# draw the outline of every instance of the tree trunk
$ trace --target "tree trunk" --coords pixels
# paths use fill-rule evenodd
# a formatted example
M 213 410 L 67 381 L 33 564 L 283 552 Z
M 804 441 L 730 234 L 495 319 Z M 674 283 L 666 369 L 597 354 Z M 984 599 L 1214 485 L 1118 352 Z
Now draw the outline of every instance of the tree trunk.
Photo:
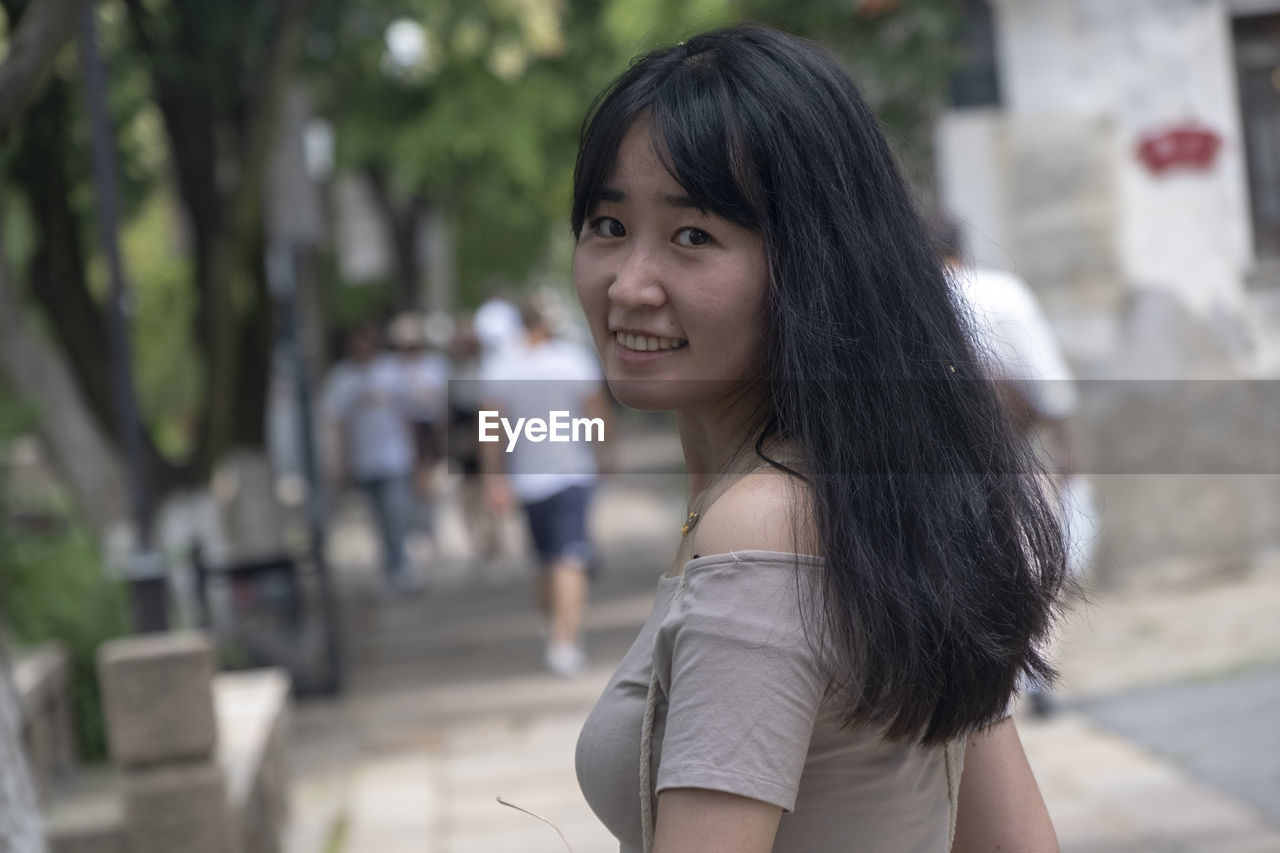
M 123 469 L 107 435 L 77 386 L 76 378 L 60 351 L 24 321 L 26 309 L 8 276 L 9 264 L 0 242 L 0 368 L 6 372 L 18 394 L 40 405 L 41 436 L 53 463 L 90 523 L 100 534 L 128 515 Z M 84 3 L 80 0 L 41 0 L 23 7 L 20 18 L 13 14 L 18 8 L 11 3 L 5 4 L 16 24 L 10 55 L 0 67 L 0 128 L 11 129 L 34 96 L 60 45 L 48 36 L 55 31 L 65 40 L 74 30 Z M 0 180 L 0 214 L 6 207 L 5 187 Z
M 127 520 L 129 511 L 123 468 L 114 448 L 85 402 L 63 354 L 28 323 L 23 322 L 27 310 L 8 277 L 6 257 L 0 245 L 0 364 L 20 396 L 36 403 L 40 409 L 40 434 L 53 464 L 92 527 L 101 535 L 116 522 Z M 0 211 L 5 201 L 4 187 L 0 185 Z
M 31 6 L 20 22 L 10 18 L 10 27 L 15 27 L 5 61 L 0 67 L 0 139 L 7 134 L 35 95 L 59 47 L 74 33 L 84 0 L 42 0 Z M 46 846 L 38 803 L 21 744 L 21 714 L 10 676 L 10 665 L 0 623 L 0 853 L 44 853 Z M 23 308 L 7 283 L 5 256 L 0 242 L 0 364 L 9 371 L 20 391 L 26 390 L 35 374 L 43 373 L 44 380 L 62 383 L 63 390 L 71 390 L 71 401 L 83 407 L 64 364 L 57 360 L 46 362 L 49 347 L 22 324 Z M 81 411 L 76 421 L 82 428 L 92 421 L 87 412 Z M 3 187 L 0 183 L 0 212 L 4 209 Z M 43 418 L 61 427 L 62 418 Z
M 31 106 L 17 136 L 13 159 L 8 168 L 10 184 L 27 199 L 33 225 L 35 246 L 27 270 L 26 291 L 43 310 L 50 331 L 66 357 L 98 426 L 112 436 L 115 431 L 109 363 L 102 355 L 108 351 L 104 313 L 88 289 L 81 217 L 72 207 L 73 189 L 67 166 L 75 159 L 67 129 L 73 123 L 73 90 L 64 80 L 54 79 Z
M 218 458 L 236 446 L 261 447 L 264 441 L 266 385 L 269 378 L 272 314 L 262 267 L 263 231 L 263 187 L 281 98 L 296 59 L 309 0 L 287 0 L 276 5 L 275 32 L 265 51 L 253 91 L 229 106 L 191 88 L 188 67 L 204 62 L 216 65 L 216 56 L 191 54 L 203 50 L 199 33 L 191 30 L 184 6 L 167 22 L 140 0 L 126 0 L 131 30 L 141 51 L 148 56 L 152 81 L 170 143 L 170 151 L 186 211 L 190 217 L 195 246 L 198 298 L 197 335 L 203 348 L 207 402 L 199 417 L 196 470 L 206 474 Z M 233 173 L 236 179 L 219 187 L 216 177 Z
M 9 24 L 12 35 L 0 74 L 0 140 L 5 139 L 31 101 L 36 96 L 57 52 L 76 30 L 86 0 L 38 0 L 25 3 L 18 15 L 11 14 L 16 9 L 10 9 Z
M 95 421 L 90 426 L 112 443 L 119 442 L 107 349 L 105 313 L 89 289 L 86 270 L 88 252 L 83 244 L 84 225 L 72 202 L 76 187 L 68 166 L 86 155 L 75 149 L 68 127 L 75 125 L 77 91 L 64 80 L 54 78 L 28 107 L 6 169 L 13 188 L 25 197 L 34 227 L 34 249 L 26 274 L 26 288 L 12 285 L 18 305 L 23 301 L 16 291 L 23 291 L 40 307 L 50 335 L 63 357 L 85 409 Z M 161 493 L 183 484 L 187 471 L 163 457 L 148 430 L 142 436 L 152 493 Z M 58 412 L 66 408 L 58 402 L 44 404 L 44 391 L 39 385 L 25 391 L 31 400 Z M 13 0 L 0 0 L 10 16 L 27 7 Z M 34 7 L 20 18 L 23 25 L 34 19 Z M 92 516 L 95 508 L 84 508 Z
M 382 169 L 374 165 L 367 165 L 362 171 L 368 181 L 377 208 L 381 214 L 384 227 L 391 238 L 394 268 L 393 287 L 396 309 L 401 310 L 414 310 L 420 307 L 421 267 L 420 241 L 423 218 L 427 210 L 427 204 L 421 193 L 415 192 L 403 203 L 398 203 Z

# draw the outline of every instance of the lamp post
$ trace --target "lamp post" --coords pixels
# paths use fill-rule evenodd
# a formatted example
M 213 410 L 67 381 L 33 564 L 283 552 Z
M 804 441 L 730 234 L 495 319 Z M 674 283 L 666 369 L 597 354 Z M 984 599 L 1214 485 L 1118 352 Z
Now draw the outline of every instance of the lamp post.
M 298 462 L 304 479 L 310 562 L 316 583 L 325 667 L 322 689 L 333 694 L 342 690 L 343 672 L 338 606 L 325 553 L 325 516 L 317 455 L 309 359 L 303 341 L 302 291 L 309 271 L 308 258 L 322 242 L 324 229 L 317 184 L 325 179 L 332 166 L 332 136 L 325 125 L 313 124 L 307 133 L 307 99 L 300 88 L 289 87 L 282 101 L 266 199 L 267 244 L 266 267 L 268 286 L 276 304 L 277 340 L 283 349 L 291 376 L 297 417 Z
M 106 71 L 97 47 L 95 21 L 96 3 L 90 2 L 83 8 L 80 44 L 80 62 L 84 78 L 91 135 L 93 185 L 99 233 L 108 268 L 110 284 L 107 312 L 112 388 L 118 436 L 125 453 L 135 537 L 134 550 L 125 569 L 131 592 L 133 624 L 138 632 L 159 631 L 168 628 L 167 589 L 163 560 L 151 547 L 152 504 L 137 401 L 134 389 L 130 340 L 126 314 L 127 290 L 118 238 L 119 220 L 118 186 L 110 125 L 106 107 Z

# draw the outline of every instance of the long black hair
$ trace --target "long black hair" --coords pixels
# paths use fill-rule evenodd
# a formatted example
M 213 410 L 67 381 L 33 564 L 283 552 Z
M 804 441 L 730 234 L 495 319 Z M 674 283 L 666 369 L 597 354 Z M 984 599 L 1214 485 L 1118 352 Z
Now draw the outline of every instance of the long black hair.
M 601 194 L 624 135 L 639 117 L 649 120 L 654 146 L 672 175 L 700 208 L 761 233 L 771 276 L 765 347 L 770 406 L 756 434 L 757 453 L 778 438 L 803 456 L 796 468 L 776 463 L 807 482 L 826 566 L 820 591 L 818 643 L 828 651 L 833 688 L 842 699 L 846 723 L 884 725 L 887 735 L 936 745 L 1002 716 L 1022 675 L 1049 681 L 1054 671 L 1037 648 L 1051 627 L 1064 572 L 1063 543 L 1028 446 L 1017 435 L 981 367 L 964 316 L 876 120 L 847 73 L 821 48 L 803 39 L 757 25 L 740 25 L 696 36 L 639 58 L 596 99 L 584 125 L 574 179 L 571 222 L 577 236 Z

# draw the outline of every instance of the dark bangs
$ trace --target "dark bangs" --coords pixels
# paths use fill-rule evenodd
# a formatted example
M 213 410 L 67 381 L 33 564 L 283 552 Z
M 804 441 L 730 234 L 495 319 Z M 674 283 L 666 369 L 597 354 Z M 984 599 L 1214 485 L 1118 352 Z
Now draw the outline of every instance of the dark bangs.
M 749 229 L 760 230 L 765 214 L 757 160 L 738 121 L 732 82 L 726 79 L 725 67 L 711 60 L 712 48 L 690 53 L 684 44 L 652 53 L 635 63 L 594 103 L 584 127 L 574 177 L 571 223 L 575 237 L 579 235 L 615 164 L 617 152 L 624 136 L 638 118 L 651 121 L 651 141 L 665 167 L 699 208 Z

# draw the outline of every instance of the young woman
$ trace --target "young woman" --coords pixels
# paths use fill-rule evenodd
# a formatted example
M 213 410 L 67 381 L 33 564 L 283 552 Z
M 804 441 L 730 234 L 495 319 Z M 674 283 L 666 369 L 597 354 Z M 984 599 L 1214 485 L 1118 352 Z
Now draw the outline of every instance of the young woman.
M 987 384 L 940 265 L 873 116 L 839 65 L 813 44 L 764 27 L 742 26 L 705 34 L 638 59 L 599 97 L 585 126 L 573 185 L 574 279 L 611 387 L 625 405 L 675 410 L 689 473 L 689 506 L 672 569 L 660 580 L 656 607 L 584 727 L 577 752 L 579 778 L 589 803 L 627 851 L 726 853 L 834 851 L 1057 850 L 1053 832 L 1007 710 L 1020 675 L 1052 675 L 1036 648 L 1050 625 L 1063 570 L 1062 544 L 1027 455 Z

